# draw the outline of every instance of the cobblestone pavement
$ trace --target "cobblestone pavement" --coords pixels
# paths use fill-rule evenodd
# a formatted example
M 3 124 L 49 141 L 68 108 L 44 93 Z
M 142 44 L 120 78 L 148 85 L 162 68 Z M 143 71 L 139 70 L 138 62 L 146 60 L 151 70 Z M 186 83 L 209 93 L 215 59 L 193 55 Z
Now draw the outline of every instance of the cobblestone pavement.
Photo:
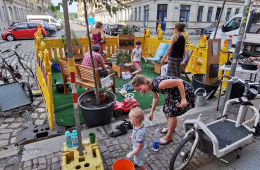
M 178 124 L 176 128 L 176 131 L 173 135 L 173 142 L 169 143 L 170 144 L 164 146 L 160 145 L 158 152 L 154 152 L 152 149 L 153 132 L 154 133 L 156 128 L 160 129 L 167 126 L 166 123 L 146 128 L 147 133 L 146 137 L 147 147 L 146 152 L 144 158 L 144 164 L 148 170 L 164 170 L 169 168 L 169 163 L 171 159 L 172 154 L 178 145 L 180 141 L 184 138 L 183 122 L 188 119 L 194 119 L 199 115 L 197 114 L 193 115 L 189 115 L 179 118 L 178 119 Z M 113 163 L 117 160 L 121 158 L 125 158 L 127 153 L 132 150 L 132 143 L 128 138 L 131 134 L 133 130 L 129 130 L 128 133 L 122 136 L 114 138 L 107 138 L 98 141 L 98 145 L 100 150 L 105 170 L 111 170 Z M 22 170 L 42 169 L 53 170 L 57 170 L 61 169 L 61 152 L 57 152 L 52 154 L 23 162 L 21 162 L 18 164 L 4 167 L 4 170 L 15 168 Z M 185 169 L 188 170 L 194 170 L 206 165 L 212 162 L 217 159 L 215 156 L 209 155 L 203 153 L 197 149 L 194 154 L 193 158 Z M 204 123 L 208 123 L 214 121 L 221 115 L 221 111 L 216 112 L 216 108 L 203 112 L 202 120 Z M 234 120 L 236 117 L 238 111 L 238 107 L 234 106 L 230 106 L 228 114 L 230 119 Z M 244 147 L 254 142 L 256 140 L 252 140 L 242 147 Z M 3 158 L 0 162 L 4 163 L 8 160 Z M 236 156 L 234 151 L 229 154 Z M 130 158 L 132 162 L 134 158 Z M 135 168 L 138 170 L 140 168 Z
M 47 115 L 45 111 L 45 106 L 42 97 L 37 97 L 34 101 L 30 106 L 19 107 L 20 112 L 16 109 L 12 109 L 12 110 L 5 112 L 6 116 L 5 118 L 0 112 L 0 150 L 9 148 L 14 146 L 15 141 L 17 132 L 27 127 L 32 123 L 29 118 L 25 110 L 28 110 L 32 117 L 36 125 L 41 125 L 47 122 Z M 0 44 L 0 49 L 3 50 L 10 48 L 20 43 L 23 45 L 19 46 L 17 51 L 19 55 L 23 58 L 28 65 L 30 65 L 35 75 L 35 57 L 34 40 L 22 40 L 20 41 L 7 42 Z M 21 68 L 18 69 L 21 74 L 22 78 L 19 82 L 24 82 L 35 83 L 36 78 L 29 77 L 27 73 Z M 16 61 L 16 57 L 7 58 L 7 62 L 14 66 Z
M 18 131 L 27 127 L 32 124 L 29 118 L 24 110 L 27 109 L 31 115 L 36 125 L 41 125 L 47 122 L 47 117 L 42 97 L 38 97 L 34 101 L 31 106 L 24 107 L 20 108 L 21 112 L 14 110 L 6 112 L 7 116 L 5 118 L 0 112 L 0 152 L 7 149 L 16 148 L 14 144 L 16 137 Z M 161 169 L 159 170 L 167 169 L 171 155 L 171 154 L 177 146 L 179 140 L 181 140 L 184 136 L 182 127 L 183 119 L 194 118 L 198 115 L 192 115 L 184 118 L 180 118 L 178 124 L 176 131 L 173 136 L 174 140 L 169 144 L 165 146 L 160 146 L 159 152 L 155 153 L 151 150 L 152 135 L 156 127 L 159 128 L 166 126 L 164 123 L 159 126 L 147 128 L 147 149 L 145 157 L 145 163 L 148 169 Z M 114 161 L 125 156 L 131 149 L 131 143 L 127 138 L 131 134 L 131 130 L 127 135 L 113 139 L 109 138 L 101 140 L 97 143 L 99 144 L 105 168 L 110 169 Z M 33 160 L 22 162 L 12 165 L 7 165 L 10 158 L 6 158 L 0 159 L 0 170 L 13 170 L 22 169 L 26 170 L 33 169 L 60 169 L 61 158 L 61 153 L 59 152 Z M 20 43 L 22 44 L 17 51 L 20 56 L 32 67 L 34 74 L 35 72 L 35 57 L 34 40 L 18 40 L 20 41 L 7 42 L 0 44 L 0 49 L 3 50 L 10 48 Z M 187 169 L 195 169 L 211 162 L 216 158 L 212 156 L 208 156 L 198 151 L 196 151 L 195 155 Z M 221 114 L 214 110 L 205 112 L 203 118 L 207 123 L 214 120 Z M 22 70 L 20 70 L 22 75 L 22 81 L 26 81 L 30 83 L 35 83 L 35 79 L 30 77 Z M 73 26 L 77 36 L 85 34 L 85 27 L 79 26 Z M 245 80 L 250 78 L 248 74 L 237 74 L 237 75 Z M 7 60 L 11 65 L 15 64 L 15 58 L 13 56 Z M 23 148 L 21 147 L 19 154 L 10 157 L 20 159 Z M 122 120 L 128 116 L 126 115 L 114 121 Z M 86 125 L 82 125 L 82 129 L 86 129 Z M 61 36 L 62 32 L 61 31 L 56 34 Z M 72 127 L 68 130 L 75 129 L 75 127 Z

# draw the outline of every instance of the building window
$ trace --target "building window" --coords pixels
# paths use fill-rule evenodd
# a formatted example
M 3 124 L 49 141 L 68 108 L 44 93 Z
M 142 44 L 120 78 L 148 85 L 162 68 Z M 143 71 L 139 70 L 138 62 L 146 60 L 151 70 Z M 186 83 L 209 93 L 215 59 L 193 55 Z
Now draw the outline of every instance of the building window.
M 226 21 L 228 21 L 230 16 L 231 8 L 228 8 L 227 11 L 226 17 Z
M 239 12 L 239 8 L 236 8 L 235 13 L 236 16 Z
M 219 16 L 220 14 L 221 8 L 217 8 L 215 20 L 218 21 Z
M 2 12 L 0 8 L 0 21 L 3 22 Z
M 181 5 L 180 10 L 180 15 L 179 22 L 183 22 L 187 23 L 189 21 L 190 7 L 192 6 L 188 5 Z
M 202 20 L 203 6 L 199 6 L 198 10 L 197 21 L 201 21 Z
M 133 7 L 131 10 L 131 20 L 133 20 Z
M 207 21 L 211 21 L 212 15 L 213 7 L 209 7 L 208 11 L 207 20 Z
M 137 8 L 135 8 L 135 20 L 137 20 Z
M 145 6 L 144 7 L 144 27 L 146 28 L 148 26 L 149 12 L 149 5 Z
M 141 19 L 141 7 L 139 7 L 139 22 Z

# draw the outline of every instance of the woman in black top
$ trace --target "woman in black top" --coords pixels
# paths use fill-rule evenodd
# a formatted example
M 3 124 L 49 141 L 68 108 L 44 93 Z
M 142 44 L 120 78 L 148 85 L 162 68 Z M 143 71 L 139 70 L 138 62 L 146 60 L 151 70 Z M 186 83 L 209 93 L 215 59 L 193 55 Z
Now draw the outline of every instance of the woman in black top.
M 185 23 L 176 23 L 174 29 L 174 33 L 176 34 L 172 36 L 170 44 L 161 62 L 161 65 L 164 65 L 164 62 L 167 56 L 168 56 L 168 65 L 167 76 L 172 76 L 180 78 L 181 70 L 181 63 L 182 61 L 185 57 L 185 42 L 186 40 L 182 32 L 184 32 L 184 27 L 185 29 L 186 25 Z

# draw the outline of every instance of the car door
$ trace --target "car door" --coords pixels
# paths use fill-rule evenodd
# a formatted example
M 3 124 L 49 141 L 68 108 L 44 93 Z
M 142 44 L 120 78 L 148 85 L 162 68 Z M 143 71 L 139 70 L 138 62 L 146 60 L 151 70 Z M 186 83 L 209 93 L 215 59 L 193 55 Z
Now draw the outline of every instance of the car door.
M 31 23 L 33 24 L 28 24 L 29 30 L 29 35 L 30 37 L 28 38 L 33 38 L 35 33 L 36 31 L 37 33 L 38 28 L 36 23 Z
M 221 38 L 233 38 L 233 35 L 238 35 L 239 30 L 242 18 L 243 17 L 236 17 L 234 18 L 226 24 L 223 28 L 223 32 L 221 36 Z
M 28 24 L 21 24 L 19 25 L 15 28 L 13 30 L 13 34 L 16 39 L 21 38 L 28 38 L 29 34 Z

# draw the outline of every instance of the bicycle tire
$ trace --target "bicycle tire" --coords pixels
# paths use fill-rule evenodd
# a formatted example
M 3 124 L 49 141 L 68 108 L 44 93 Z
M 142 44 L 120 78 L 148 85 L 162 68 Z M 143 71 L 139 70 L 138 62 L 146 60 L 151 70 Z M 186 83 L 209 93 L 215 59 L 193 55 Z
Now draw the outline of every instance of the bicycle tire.
M 1 70 L 0 74 L 1 73 L 0 81 L 2 82 L 0 84 L 7 84 L 11 83 L 16 82 L 15 76 L 13 72 L 14 71 L 9 70 L 11 69 L 7 67 L 2 67 Z M 8 74 L 9 72 L 10 78 L 7 78 L 6 74 Z M 9 83 L 8 79 L 12 79 L 11 80 Z
M 21 83 L 22 87 L 22 88 L 26 94 L 28 98 L 31 102 L 32 104 L 33 102 L 33 94 L 30 86 L 28 82 L 23 82 Z
M 34 78 L 34 74 L 33 71 L 31 69 L 27 64 L 25 64 L 25 62 L 24 61 L 22 62 L 21 60 L 22 60 L 22 59 L 19 60 L 19 62 L 22 67 L 26 73 L 27 72 L 27 73 L 30 77 Z M 24 65 L 26 65 L 24 66 Z M 23 62 L 24 62 L 24 63 Z M 25 67 L 26 66 L 26 67 Z
M 170 170 L 177 170 L 174 167 L 176 159 L 178 155 L 185 145 L 190 141 L 192 142 L 192 143 L 191 147 L 192 146 L 195 139 L 195 136 L 190 134 L 191 135 L 189 135 L 181 141 L 181 142 L 175 150 L 172 156 L 169 167 Z M 197 146 L 196 146 L 193 152 L 193 153 L 189 154 L 191 153 L 187 153 L 191 156 L 188 158 L 189 159 L 185 161 L 185 164 L 180 170 L 186 167 L 188 163 L 189 163 L 195 151 Z

